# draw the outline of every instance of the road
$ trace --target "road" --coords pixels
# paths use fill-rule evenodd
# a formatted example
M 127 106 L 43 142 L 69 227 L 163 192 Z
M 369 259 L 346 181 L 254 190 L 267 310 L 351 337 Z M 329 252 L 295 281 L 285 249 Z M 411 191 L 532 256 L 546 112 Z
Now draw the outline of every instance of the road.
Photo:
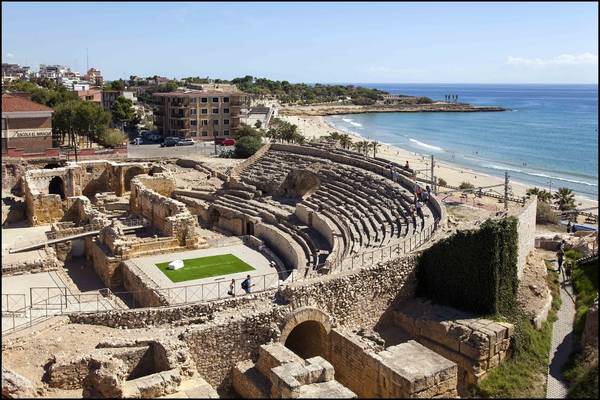
M 136 145 L 130 144 L 128 147 L 128 158 L 159 158 L 166 157 L 189 158 L 193 158 L 196 156 L 214 156 L 215 152 L 215 145 L 211 142 L 204 143 L 197 143 L 192 146 L 177 146 L 161 148 L 159 144 L 148 144 Z M 217 146 L 217 151 L 222 151 L 228 148 L 232 150 L 233 146 L 224 147 L 222 146 Z

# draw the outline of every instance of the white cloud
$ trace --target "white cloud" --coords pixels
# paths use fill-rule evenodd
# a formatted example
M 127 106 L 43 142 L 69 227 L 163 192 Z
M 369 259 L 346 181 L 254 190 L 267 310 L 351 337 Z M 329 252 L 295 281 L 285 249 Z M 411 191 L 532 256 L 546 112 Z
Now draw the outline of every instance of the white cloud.
M 505 64 L 517 66 L 526 66 L 541 67 L 559 65 L 598 65 L 598 55 L 588 52 L 576 55 L 570 54 L 564 54 L 551 58 L 526 58 L 509 56 Z
M 15 57 L 13 53 L 7 52 L 6 55 L 6 57 L 11 59 Z

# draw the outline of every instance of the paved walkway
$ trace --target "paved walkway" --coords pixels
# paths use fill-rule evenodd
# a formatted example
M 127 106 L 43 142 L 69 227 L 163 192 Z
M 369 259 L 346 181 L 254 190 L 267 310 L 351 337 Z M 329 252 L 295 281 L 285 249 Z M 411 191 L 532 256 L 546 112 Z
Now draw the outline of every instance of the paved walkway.
M 573 324 L 576 312 L 575 305 L 575 296 L 572 288 L 570 284 L 565 285 L 563 276 L 560 277 L 561 287 L 560 294 L 562 303 L 557 315 L 558 319 L 554 322 L 552 336 L 552 340 L 550 352 L 550 363 L 548 373 L 546 398 L 567 398 L 568 384 L 560 371 L 562 366 L 566 363 L 571 353 L 573 344 Z

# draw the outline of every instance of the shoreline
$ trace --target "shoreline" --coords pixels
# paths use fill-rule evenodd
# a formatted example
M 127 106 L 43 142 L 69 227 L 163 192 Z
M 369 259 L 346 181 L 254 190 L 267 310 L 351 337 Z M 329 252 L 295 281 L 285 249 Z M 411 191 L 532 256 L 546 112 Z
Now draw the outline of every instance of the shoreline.
M 379 104 L 371 105 L 349 105 L 329 104 L 281 107 L 278 113 L 282 116 L 323 116 L 353 114 L 370 113 L 403 112 L 409 113 L 422 112 L 497 112 L 510 111 L 510 109 L 497 106 L 478 106 L 466 103 L 450 103 L 439 101 L 422 104 L 406 104 L 384 105 Z
M 476 186 L 489 186 L 504 183 L 504 178 L 499 177 L 456 164 L 436 160 L 435 175 L 443 179 L 450 185 L 457 186 L 464 181 L 470 182 Z M 354 141 L 369 140 L 353 132 L 334 127 L 327 122 L 323 116 L 287 115 L 280 115 L 280 118 L 297 125 L 299 132 L 309 139 L 325 136 L 332 132 L 344 133 L 349 135 Z M 410 151 L 399 147 L 380 142 L 380 146 L 376 156 L 404 165 L 407 160 L 411 167 L 419 170 L 428 169 L 429 155 Z M 578 208 L 596 207 L 596 209 L 587 211 L 598 215 L 598 200 L 587 196 L 575 193 L 576 204 Z M 525 196 L 526 190 L 535 186 L 510 179 L 510 185 L 513 196 L 520 197 Z M 503 187 L 493 188 L 499 192 L 503 191 Z M 423 176 L 422 172 L 419 176 Z

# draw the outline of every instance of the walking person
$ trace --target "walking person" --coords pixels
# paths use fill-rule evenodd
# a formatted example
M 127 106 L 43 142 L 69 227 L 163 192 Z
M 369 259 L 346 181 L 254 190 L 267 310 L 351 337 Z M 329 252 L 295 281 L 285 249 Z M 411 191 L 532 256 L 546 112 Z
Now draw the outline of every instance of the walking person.
M 418 199 L 415 202 L 415 208 L 418 216 L 419 216 L 421 220 L 421 224 L 422 230 L 424 227 L 424 215 L 422 209 L 422 207 Z M 416 224 L 415 225 L 416 227 Z
M 235 296 L 235 279 L 232 279 L 229 286 L 229 290 L 228 290 L 227 294 L 231 296 Z
M 392 181 L 394 182 L 396 181 L 395 177 L 395 173 L 393 164 L 390 163 L 390 167 L 389 165 L 390 171 L 390 176 Z
M 246 278 L 241 284 L 242 289 L 247 293 L 245 294 L 250 294 L 251 292 L 251 288 L 255 286 L 255 285 L 251 283 L 251 276 L 249 275 L 248 274 Z
M 562 240 L 559 246 L 557 253 L 558 271 L 559 275 L 561 275 L 563 274 L 562 267 L 564 256 L 564 245 L 565 241 L 563 240 Z
M 407 160 L 404 167 L 405 170 L 409 170 L 410 169 L 409 166 L 409 161 Z

